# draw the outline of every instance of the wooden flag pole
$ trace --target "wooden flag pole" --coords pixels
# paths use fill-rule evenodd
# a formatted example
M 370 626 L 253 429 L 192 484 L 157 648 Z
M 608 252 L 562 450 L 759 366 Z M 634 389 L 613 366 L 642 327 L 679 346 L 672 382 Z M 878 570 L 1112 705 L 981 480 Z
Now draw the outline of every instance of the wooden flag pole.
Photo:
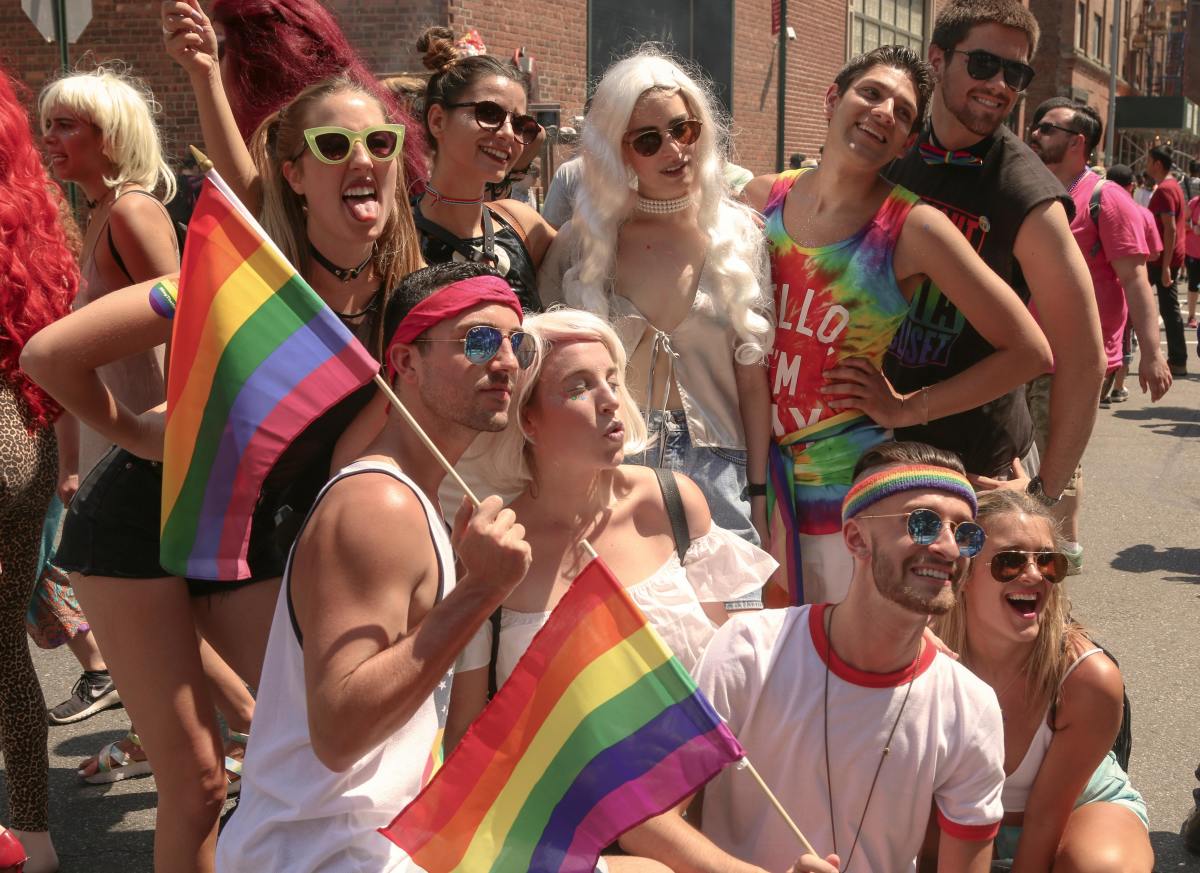
M 392 405 L 401 415 L 446 472 L 464 492 L 477 509 L 481 502 L 429 437 L 396 395 L 384 377 L 377 373 L 374 377 L 374 381 Z M 580 544 L 592 559 L 598 558 L 598 554 L 589 542 L 585 539 Z
M 747 757 L 743 756 L 739 763 L 750 773 L 775 809 L 785 821 L 804 848 L 807 853 L 819 857 L 811 844 L 801 831 Z

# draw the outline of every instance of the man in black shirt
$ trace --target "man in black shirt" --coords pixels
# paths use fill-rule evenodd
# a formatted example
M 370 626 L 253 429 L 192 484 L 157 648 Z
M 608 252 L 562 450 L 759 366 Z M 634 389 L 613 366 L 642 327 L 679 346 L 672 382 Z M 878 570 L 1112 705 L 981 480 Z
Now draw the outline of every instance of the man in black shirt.
M 1038 41 L 1038 25 L 1032 14 L 1016 0 L 954 0 L 938 15 L 928 55 L 937 79 L 929 121 L 912 151 L 892 165 L 884 174 L 945 211 L 993 269 L 1012 286 L 1029 290 L 1054 354 L 1056 371 L 1050 402 L 1050 431 L 1039 474 L 1029 481 L 1016 459 L 1027 457 L 1033 444 L 1031 423 L 1022 388 L 968 412 L 897 432 L 897 438 L 927 442 L 958 453 L 981 487 L 995 487 L 1007 479 L 1053 506 L 1068 482 L 1086 446 L 1095 419 L 1105 360 L 1094 294 L 1087 267 L 1069 230 L 1070 197 L 1037 157 L 1003 123 L 1034 74 L 1028 64 Z M 948 380 L 993 350 L 936 287 L 928 282 L 918 291 L 885 361 L 885 374 L 902 394 Z

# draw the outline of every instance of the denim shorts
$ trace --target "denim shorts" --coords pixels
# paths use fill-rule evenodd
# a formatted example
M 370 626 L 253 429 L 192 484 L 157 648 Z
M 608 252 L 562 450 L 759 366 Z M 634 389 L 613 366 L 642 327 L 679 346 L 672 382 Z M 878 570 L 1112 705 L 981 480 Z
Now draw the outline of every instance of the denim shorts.
M 746 492 L 746 450 L 697 446 L 692 443 L 684 410 L 650 412 L 647 424 L 651 442 L 645 451 L 625 457 L 625 463 L 668 469 L 686 475 L 694 481 L 707 500 L 714 524 L 732 532 L 755 545 L 759 545 L 759 538 L 750 520 L 750 505 Z M 730 609 L 750 609 L 762 607 L 760 591 L 725 605 Z
M 1125 807 L 1135 814 L 1149 830 L 1147 805 L 1141 795 L 1132 785 L 1128 775 L 1117 761 L 1115 754 L 1111 750 L 1101 762 L 1075 803 L 1075 809 L 1091 803 L 1107 802 Z M 995 859 L 1007 861 L 1014 859 L 1022 828 L 1014 826 L 1002 827 L 995 841 Z

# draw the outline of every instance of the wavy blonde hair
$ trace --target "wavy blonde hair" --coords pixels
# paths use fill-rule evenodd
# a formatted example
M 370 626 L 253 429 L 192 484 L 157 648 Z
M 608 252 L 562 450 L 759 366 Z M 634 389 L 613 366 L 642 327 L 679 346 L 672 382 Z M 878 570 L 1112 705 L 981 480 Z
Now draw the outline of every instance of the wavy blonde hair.
M 1033 680 L 1033 691 L 1048 706 L 1055 702 L 1059 686 L 1068 668 L 1075 658 L 1074 650 L 1077 644 L 1088 639 L 1085 629 L 1070 618 L 1070 601 L 1062 582 L 1048 586 L 1048 595 L 1040 618 L 1038 634 L 1025 667 L 1026 672 Z M 1013 514 L 1022 514 L 1044 520 L 1054 536 L 1055 547 L 1061 549 L 1061 539 L 1056 521 L 1044 506 L 1023 492 L 999 489 L 979 495 L 977 521 L 987 531 L 990 520 Z M 970 631 L 964 598 L 960 594 L 953 609 L 935 620 L 934 631 L 949 647 L 963 656 L 964 664 L 969 667 Z M 965 584 L 971 585 L 977 574 L 988 577 L 983 582 L 997 584 L 975 559 Z
M 316 103 L 336 93 L 351 92 L 365 96 L 378 105 L 386 121 L 392 121 L 389 109 L 376 94 L 348 75 L 343 74 L 325 79 L 306 88 L 278 111 L 265 118 L 250 140 L 249 149 L 263 184 L 262 226 L 303 277 L 311 274 L 312 262 L 308 243 L 305 199 L 296 193 L 283 177 L 282 164 L 295 160 L 307 147 L 304 135 L 308 110 Z M 383 313 L 394 289 L 406 275 L 424 266 L 407 193 L 403 162 L 398 160 L 396 193 L 391 213 L 375 246 L 375 266 L 385 290 L 385 297 L 374 318 L 369 348 L 379 361 L 384 353 Z
M 710 292 L 718 313 L 729 321 L 738 339 L 735 360 L 747 364 L 763 361 L 773 345 L 773 320 L 765 240 L 751 209 L 733 199 L 724 174 L 730 133 L 711 90 L 657 48 L 645 47 L 613 65 L 600 80 L 592 99 L 582 140 L 583 170 L 572 223 L 575 250 L 562 282 L 566 301 L 607 318 L 616 270 L 618 230 L 634 211 L 637 193 L 632 188 L 633 172 L 623 158 L 622 145 L 633 110 L 643 95 L 653 92 L 678 93 L 702 127 L 693 158 L 698 180 L 698 224 L 709 240 L 706 268 L 714 278 Z
M 113 165 L 115 173 L 102 179 L 107 187 L 114 188 L 130 182 L 151 191 L 161 187 L 163 202 L 169 202 L 177 192 L 175 175 L 164 160 L 162 142 L 154 117 L 162 111 L 150 89 L 118 61 L 88 71 L 69 74 L 50 83 L 40 93 L 38 105 L 42 129 L 46 131 L 54 110 L 63 110 L 94 125 L 100 132 L 103 154 Z
M 590 312 L 564 307 L 556 307 L 546 312 L 527 316 L 521 326 L 535 342 L 535 357 L 529 368 L 519 372 L 514 388 L 507 428 L 497 433 L 483 434 L 474 442 L 465 459 L 495 493 L 516 495 L 535 480 L 528 456 L 531 440 L 522 423 L 524 411 L 532 399 L 546 362 L 559 344 L 584 341 L 600 342 L 607 349 L 619 374 L 617 391 L 620 419 L 627 433 L 623 449 L 627 455 L 640 451 L 647 443 L 646 426 L 636 402 L 628 390 L 625 379 L 627 360 L 623 345 L 607 321 Z M 572 447 L 564 446 L 563 451 L 570 451 Z

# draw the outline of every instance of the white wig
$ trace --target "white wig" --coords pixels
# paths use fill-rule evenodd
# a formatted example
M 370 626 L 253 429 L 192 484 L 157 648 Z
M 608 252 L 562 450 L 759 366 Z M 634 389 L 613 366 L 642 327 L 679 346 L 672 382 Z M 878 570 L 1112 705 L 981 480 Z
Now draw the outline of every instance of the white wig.
M 93 71 L 75 73 L 60 78 L 46 86 L 39 97 L 39 112 L 43 130 L 47 129 L 50 118 L 56 110 L 63 110 L 94 125 L 100 132 L 103 153 L 115 169 L 114 175 L 103 179 L 106 186 L 114 188 L 126 183 L 135 183 L 152 192 L 161 184 L 163 202 L 169 202 L 175 194 L 176 182 L 174 174 L 164 160 L 160 135 L 153 118 L 161 108 L 146 85 L 117 65 L 102 65 Z
M 609 352 L 618 373 L 617 393 L 620 419 L 625 429 L 624 451 L 627 455 L 643 450 L 647 441 L 646 425 L 635 401 L 626 386 L 625 375 L 627 360 L 623 345 L 607 321 L 589 312 L 559 306 L 547 312 L 526 316 L 521 328 L 534 340 L 536 355 L 530 367 L 519 372 L 515 383 L 508 424 L 502 432 L 480 434 L 464 459 L 472 473 L 483 479 L 490 493 L 514 495 L 525 489 L 534 479 L 527 455 L 527 448 L 532 442 L 522 423 L 523 413 L 532 399 L 545 363 L 557 344 L 582 341 L 601 342 Z M 562 446 L 561 451 L 572 452 L 574 447 Z
M 693 156 L 698 186 L 698 225 L 710 240 L 706 268 L 714 278 L 710 292 L 717 312 L 730 322 L 739 342 L 734 358 L 743 364 L 763 361 L 773 344 L 773 321 L 765 238 L 750 209 L 732 198 L 724 175 L 730 134 L 711 90 L 657 49 L 646 47 L 610 67 L 595 89 L 582 139 L 583 168 L 572 225 L 576 247 L 563 280 L 564 300 L 608 318 L 608 301 L 615 280 L 618 230 L 636 205 L 635 176 L 623 158 L 622 145 L 630 118 L 639 99 L 648 92 L 662 91 L 680 94 L 693 116 L 703 124 Z

